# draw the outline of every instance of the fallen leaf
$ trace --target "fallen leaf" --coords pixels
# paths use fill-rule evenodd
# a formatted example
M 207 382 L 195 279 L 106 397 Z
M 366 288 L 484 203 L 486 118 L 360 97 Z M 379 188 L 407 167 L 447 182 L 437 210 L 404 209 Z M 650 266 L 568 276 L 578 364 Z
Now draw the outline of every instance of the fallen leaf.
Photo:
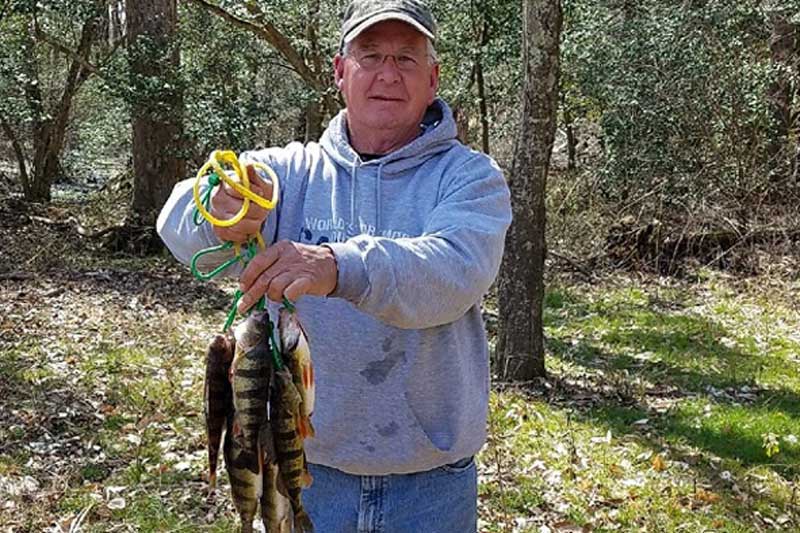
M 708 504 L 714 503 L 720 500 L 720 496 L 714 492 L 699 488 L 695 494 L 695 500 Z
M 651 463 L 653 469 L 658 472 L 665 470 L 667 466 L 666 463 L 659 453 L 653 457 Z

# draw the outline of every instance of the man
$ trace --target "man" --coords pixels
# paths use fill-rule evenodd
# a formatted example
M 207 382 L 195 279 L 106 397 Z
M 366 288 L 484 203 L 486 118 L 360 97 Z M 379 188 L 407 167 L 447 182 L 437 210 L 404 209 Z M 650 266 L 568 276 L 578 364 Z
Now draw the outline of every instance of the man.
M 268 214 L 253 204 L 243 221 L 228 229 L 193 225 L 190 182 L 179 183 L 158 219 L 159 232 L 175 256 L 186 263 L 196 250 L 227 240 L 242 242 L 259 230 L 271 245 L 241 272 L 242 310 L 250 307 L 265 293 L 271 301 L 294 300 L 310 340 L 316 372 L 315 437 L 305 441 L 313 483 L 303 496 L 318 532 L 461 533 L 476 531 L 477 476 L 473 456 L 484 444 L 489 388 L 488 348 L 480 311 L 480 300 L 497 274 L 511 214 L 508 187 L 493 160 L 458 143 L 452 114 L 446 103 L 436 97 L 439 73 L 433 46 L 436 29 L 430 10 L 417 0 L 355 0 L 345 12 L 340 53 L 333 60 L 335 82 L 347 105 L 330 123 L 319 142 L 244 153 L 241 159 L 269 164 L 280 177 L 280 201 L 276 212 Z M 239 210 L 242 199 L 230 189 L 220 187 L 212 200 L 215 215 L 227 219 Z M 271 186 L 256 181 L 255 190 L 269 197 Z

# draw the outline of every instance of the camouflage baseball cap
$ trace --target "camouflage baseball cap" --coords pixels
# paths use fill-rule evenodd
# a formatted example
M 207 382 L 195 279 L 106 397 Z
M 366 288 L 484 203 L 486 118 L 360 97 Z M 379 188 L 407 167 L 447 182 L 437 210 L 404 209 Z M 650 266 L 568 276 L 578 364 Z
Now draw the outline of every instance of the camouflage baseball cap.
M 430 10 L 426 4 L 417 0 L 354 0 L 349 3 L 344 13 L 340 47 L 356 38 L 362 32 L 369 27 L 379 22 L 387 20 L 399 20 L 409 24 L 435 42 L 436 28 L 436 23 Z

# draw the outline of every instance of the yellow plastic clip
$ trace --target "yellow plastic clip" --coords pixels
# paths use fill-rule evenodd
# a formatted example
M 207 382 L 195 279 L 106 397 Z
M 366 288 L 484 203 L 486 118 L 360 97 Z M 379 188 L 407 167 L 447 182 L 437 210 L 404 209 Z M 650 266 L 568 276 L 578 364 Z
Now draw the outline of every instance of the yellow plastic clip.
M 224 151 L 216 150 L 210 155 L 209 159 L 200 169 L 197 173 L 193 189 L 193 194 L 196 208 L 204 218 L 213 225 L 220 227 L 230 227 L 242 220 L 249 210 L 251 201 L 263 208 L 269 210 L 275 209 L 279 196 L 279 181 L 276 173 L 267 165 L 255 162 L 247 164 L 267 174 L 272 183 L 272 198 L 268 200 L 251 191 L 249 177 L 245 167 L 244 169 L 233 151 Z M 238 213 L 231 218 L 226 220 L 216 218 L 206 209 L 200 197 L 200 189 L 201 179 L 212 169 L 218 175 L 220 179 L 242 195 L 244 199 L 242 206 Z M 235 177 L 229 176 L 222 165 L 226 163 L 231 166 Z M 263 248 L 263 239 L 259 237 L 259 245 Z

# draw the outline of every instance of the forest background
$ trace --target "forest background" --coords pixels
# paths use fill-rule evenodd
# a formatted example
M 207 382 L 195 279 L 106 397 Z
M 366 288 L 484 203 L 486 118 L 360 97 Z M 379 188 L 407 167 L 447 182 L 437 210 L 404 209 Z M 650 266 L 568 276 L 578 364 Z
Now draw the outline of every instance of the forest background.
M 556 127 L 545 197 L 547 215 L 542 375 L 512 385 L 504 362 L 496 358 L 490 441 L 481 456 L 481 531 L 706 530 L 735 531 L 792 530 L 800 527 L 800 322 L 797 242 L 800 237 L 800 7 L 796 1 L 740 0 L 503 2 L 443 0 L 432 4 L 441 29 L 437 50 L 442 67 L 441 94 L 456 110 L 461 140 L 492 155 L 512 177 L 520 147 L 524 40 L 523 6 L 557 5 L 562 13 Z M 226 498 L 204 499 L 201 398 L 203 347 L 222 320 L 232 293 L 226 282 L 199 283 L 160 251 L 152 232 L 154 216 L 173 184 L 165 176 L 192 176 L 214 148 L 241 150 L 315 139 L 341 103 L 332 88 L 330 60 L 337 48 L 343 1 L 114 1 L 0 0 L 0 348 L 0 527 L 12 531 L 227 529 L 236 521 Z M 484 313 L 493 344 L 504 324 L 493 292 Z

